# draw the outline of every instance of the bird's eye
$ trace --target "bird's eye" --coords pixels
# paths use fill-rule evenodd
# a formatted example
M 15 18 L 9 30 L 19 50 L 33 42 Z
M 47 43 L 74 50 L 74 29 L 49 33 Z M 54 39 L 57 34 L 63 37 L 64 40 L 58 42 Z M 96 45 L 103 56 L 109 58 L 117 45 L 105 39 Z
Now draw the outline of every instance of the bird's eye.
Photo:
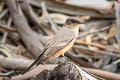
M 66 21 L 67 25 L 68 24 L 74 23 L 70 20 Z

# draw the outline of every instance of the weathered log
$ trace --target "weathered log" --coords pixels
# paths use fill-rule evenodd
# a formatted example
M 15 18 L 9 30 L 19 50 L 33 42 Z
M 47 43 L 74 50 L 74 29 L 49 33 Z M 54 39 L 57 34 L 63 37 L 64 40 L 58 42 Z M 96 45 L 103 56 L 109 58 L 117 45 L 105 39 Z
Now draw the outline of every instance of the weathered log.
M 93 17 L 102 18 L 115 18 L 115 17 L 114 13 L 111 13 L 111 9 L 108 9 L 110 10 L 105 13 L 104 14 L 104 10 L 100 11 L 102 10 L 100 9 L 93 10 L 95 9 L 91 10 L 93 9 L 89 6 L 89 8 L 88 8 L 77 6 L 73 5 L 75 6 L 71 5 L 65 4 L 58 2 L 57 2 L 54 0 L 46 0 L 46 6 L 48 10 L 58 12 L 67 14 L 72 15 L 84 15 L 85 17 L 85 15 Z M 28 1 L 33 5 L 41 8 L 41 5 L 38 3 L 34 1 Z M 108 4 L 111 6 L 114 4 L 112 3 Z M 41 0 L 37 0 L 35 1 L 41 2 Z M 88 6 L 87 4 L 86 6 Z
M 87 80 L 87 79 L 91 80 L 105 80 L 101 78 L 101 79 L 100 78 L 96 78 L 93 76 L 92 76 L 81 69 L 76 65 L 70 62 L 66 62 L 66 63 L 61 64 L 56 67 L 53 71 L 45 71 L 37 75 L 35 78 L 31 79 L 32 80 Z M 46 76 L 47 74 L 47 78 Z

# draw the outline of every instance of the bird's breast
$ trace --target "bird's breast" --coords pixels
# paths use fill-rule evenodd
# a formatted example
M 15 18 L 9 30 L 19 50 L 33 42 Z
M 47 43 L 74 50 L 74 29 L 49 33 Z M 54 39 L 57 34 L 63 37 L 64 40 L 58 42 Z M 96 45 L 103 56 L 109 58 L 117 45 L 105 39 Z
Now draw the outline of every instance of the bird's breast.
M 64 55 L 64 53 L 68 51 L 73 45 L 75 41 L 75 38 L 74 40 L 69 43 L 69 44 L 59 51 L 52 56 L 57 56 L 57 57 L 61 55 L 65 56 Z

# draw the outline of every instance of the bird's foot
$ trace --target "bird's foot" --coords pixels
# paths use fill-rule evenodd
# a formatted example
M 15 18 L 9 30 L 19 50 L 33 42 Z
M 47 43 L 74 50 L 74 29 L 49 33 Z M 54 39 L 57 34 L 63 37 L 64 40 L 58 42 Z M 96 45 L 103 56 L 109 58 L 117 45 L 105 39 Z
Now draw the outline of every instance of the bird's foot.
M 70 61 L 69 58 L 68 58 L 65 56 L 60 56 L 59 59 L 59 64 L 66 63 L 64 62 L 69 62 Z

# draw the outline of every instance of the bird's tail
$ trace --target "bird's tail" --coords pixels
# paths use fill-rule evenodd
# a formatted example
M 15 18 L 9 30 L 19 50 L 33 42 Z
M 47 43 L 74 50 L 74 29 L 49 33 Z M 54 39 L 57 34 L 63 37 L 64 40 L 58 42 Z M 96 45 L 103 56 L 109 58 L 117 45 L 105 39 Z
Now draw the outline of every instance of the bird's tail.
M 29 71 L 35 64 L 40 63 L 41 63 L 44 57 L 43 56 L 43 51 L 40 55 L 39 57 L 38 55 L 38 58 L 26 69 L 21 73 L 22 75 Z

